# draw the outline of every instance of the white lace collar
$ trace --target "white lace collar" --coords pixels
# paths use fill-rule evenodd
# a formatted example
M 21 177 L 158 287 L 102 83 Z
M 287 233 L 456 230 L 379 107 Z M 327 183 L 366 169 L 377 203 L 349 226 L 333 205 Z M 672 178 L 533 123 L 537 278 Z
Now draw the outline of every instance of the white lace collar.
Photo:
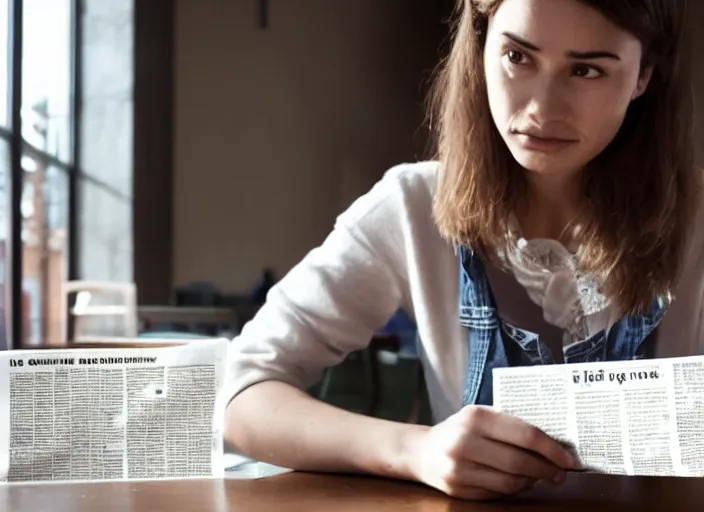
M 516 279 L 526 290 L 531 300 L 543 308 L 544 317 L 547 322 L 565 329 L 565 344 L 582 340 L 612 324 L 610 304 L 606 296 L 600 293 L 597 278 L 583 274 L 578 269 L 577 246 L 568 248 L 555 239 L 535 239 L 527 240 L 522 236 L 518 222 L 513 218 L 509 226 L 509 251 L 503 258 Z

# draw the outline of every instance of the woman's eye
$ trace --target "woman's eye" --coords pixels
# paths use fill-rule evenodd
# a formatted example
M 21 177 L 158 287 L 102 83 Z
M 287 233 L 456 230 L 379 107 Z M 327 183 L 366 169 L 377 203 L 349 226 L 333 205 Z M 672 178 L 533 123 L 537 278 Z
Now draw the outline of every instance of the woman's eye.
M 578 65 L 573 68 L 573 76 L 580 78 L 585 78 L 589 79 L 598 78 L 604 75 L 603 71 L 597 68 L 590 66 L 582 65 Z
M 507 54 L 508 59 L 511 63 L 516 64 L 521 64 L 523 61 L 525 57 L 523 53 L 517 50 L 510 50 Z

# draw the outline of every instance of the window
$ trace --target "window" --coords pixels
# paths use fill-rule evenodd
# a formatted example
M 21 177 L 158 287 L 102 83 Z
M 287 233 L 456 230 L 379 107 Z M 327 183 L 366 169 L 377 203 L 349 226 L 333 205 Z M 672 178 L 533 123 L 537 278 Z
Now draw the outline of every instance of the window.
M 6 199 L 7 195 L 7 185 L 10 174 L 10 145 L 8 140 L 0 136 L 0 350 L 4 350 L 8 348 L 8 344 L 7 335 L 8 331 L 7 327 L 8 323 L 11 319 L 10 314 L 10 305 L 6 301 L 8 294 L 6 294 L 6 286 L 9 280 L 7 272 L 8 268 L 6 254 L 7 256 L 7 248 L 9 219 L 8 218 L 9 210 Z
M 68 279 L 132 280 L 132 174 L 133 0 L 0 0 L 0 288 L 0 349 L 64 343 L 65 321 L 60 314 L 62 282 Z M 22 41 L 17 45 L 15 36 L 21 27 Z
M 132 176 L 133 134 L 133 13 L 133 0 L 83 0 L 84 8 L 82 23 L 85 35 L 81 51 L 84 73 L 82 78 L 83 102 L 82 107 L 80 152 L 81 172 L 78 182 L 78 249 L 80 254 L 78 271 L 83 279 L 129 282 L 133 280 L 132 215 L 133 180 Z
M 10 40 L 11 36 L 10 11 L 10 0 L 0 0 L 0 350 L 8 349 L 8 325 L 11 320 L 11 303 L 7 302 L 8 295 L 6 291 L 9 278 L 7 259 L 8 249 L 9 205 L 7 200 L 9 191 L 9 179 L 11 172 L 11 155 L 10 146 L 11 142 L 10 121 L 10 92 L 9 88 L 10 66 Z
M 9 83 L 9 73 L 10 25 L 9 21 L 10 7 L 9 0 L 0 0 L 0 127 L 9 127 L 9 108 L 10 104 L 8 87 Z
M 60 315 L 61 285 L 67 276 L 68 264 L 68 175 L 65 170 L 48 164 L 45 158 L 40 155 L 27 154 L 22 158 L 23 178 L 23 190 L 21 203 L 23 258 L 23 292 L 30 295 L 29 302 L 31 309 L 29 313 L 30 321 L 24 337 L 28 344 L 37 345 L 45 342 L 51 344 L 60 344 L 63 336 L 63 324 Z
M 68 275 L 68 200 L 69 174 L 76 171 L 72 164 L 71 140 L 73 95 L 71 90 L 72 52 L 72 0 L 23 0 L 22 83 L 21 132 L 24 149 L 21 159 L 22 193 L 20 204 L 22 256 L 22 287 L 26 311 L 22 339 L 26 345 L 60 344 L 64 325 L 60 317 L 61 285 Z
M 22 133 L 24 140 L 33 146 L 56 157 L 63 162 L 70 162 L 71 94 L 71 83 L 70 78 L 72 66 L 71 52 L 72 30 L 71 18 L 72 8 L 70 0 L 23 0 L 22 94 Z

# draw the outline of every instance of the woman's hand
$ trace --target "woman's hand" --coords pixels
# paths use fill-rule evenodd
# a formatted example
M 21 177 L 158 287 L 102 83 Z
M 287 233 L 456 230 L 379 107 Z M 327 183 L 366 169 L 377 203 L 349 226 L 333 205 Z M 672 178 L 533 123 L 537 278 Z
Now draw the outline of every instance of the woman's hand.
M 530 489 L 539 479 L 558 485 L 566 479 L 565 469 L 573 468 L 573 460 L 565 448 L 537 428 L 509 415 L 484 406 L 468 406 L 443 422 L 429 429 L 419 438 L 412 457 L 411 470 L 415 478 L 454 497 L 473 500 L 490 499 L 513 494 Z

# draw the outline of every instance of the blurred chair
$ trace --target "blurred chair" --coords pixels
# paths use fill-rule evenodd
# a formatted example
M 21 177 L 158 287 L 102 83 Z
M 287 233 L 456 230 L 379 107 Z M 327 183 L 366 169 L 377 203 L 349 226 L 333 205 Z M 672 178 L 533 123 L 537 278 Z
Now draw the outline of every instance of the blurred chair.
M 238 335 L 246 324 L 256 315 L 262 304 L 253 300 L 250 296 L 242 294 L 223 294 L 220 303 L 221 307 L 229 308 L 232 312 L 232 327 L 233 335 Z
M 365 387 L 367 402 L 364 413 L 371 416 L 377 416 L 382 399 L 382 379 L 384 354 L 389 355 L 396 360 L 401 354 L 401 341 L 399 337 L 393 334 L 379 332 L 373 336 L 368 346 L 364 349 L 350 354 L 352 358 L 360 357 L 364 367 L 364 372 L 368 380 Z M 421 369 L 417 374 L 418 381 L 414 391 L 410 410 L 404 421 L 411 423 L 416 423 L 419 417 L 422 395 L 425 386 Z M 324 370 L 317 397 L 324 402 L 328 397 L 337 366 L 332 366 Z
M 208 282 L 193 282 L 183 286 L 174 287 L 172 301 L 175 306 L 214 307 L 219 306 L 221 294 L 219 289 L 212 283 Z
M 63 324 L 62 331 L 65 342 L 69 344 L 88 340 L 95 341 L 137 337 L 137 321 L 136 288 L 135 283 L 119 282 L 87 281 L 75 280 L 62 283 L 60 318 Z M 104 322 L 113 328 L 109 336 L 104 333 L 96 334 L 83 334 L 80 329 L 88 320 L 102 317 L 108 321 Z M 121 325 L 115 326 L 114 319 L 122 319 Z M 106 331 L 109 329 L 100 329 Z
M 418 356 L 417 343 L 417 328 L 409 316 L 402 310 L 398 310 L 388 321 L 385 326 L 374 334 L 368 346 L 362 350 L 349 355 L 354 358 L 361 357 L 367 382 L 365 389 L 367 401 L 364 413 L 375 417 L 379 412 L 382 401 L 382 391 L 383 387 L 382 376 L 385 364 L 395 365 L 401 359 L 413 362 L 415 377 L 410 408 L 403 420 L 409 423 L 418 423 L 421 417 L 426 385 L 422 365 Z M 318 398 L 324 401 L 328 398 L 329 392 L 335 377 L 335 367 L 331 367 L 324 370 L 321 382 L 317 394 Z

